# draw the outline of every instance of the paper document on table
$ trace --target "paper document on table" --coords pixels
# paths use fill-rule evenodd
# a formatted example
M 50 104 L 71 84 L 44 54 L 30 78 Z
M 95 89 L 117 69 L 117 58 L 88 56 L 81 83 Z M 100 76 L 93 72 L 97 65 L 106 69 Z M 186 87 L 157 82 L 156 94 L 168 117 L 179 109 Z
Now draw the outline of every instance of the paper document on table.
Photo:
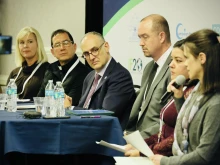
M 117 165 L 153 165 L 153 162 L 146 157 L 114 157 L 115 160 Z
M 130 144 L 140 151 L 140 152 L 149 157 L 150 156 L 154 155 L 152 151 L 144 140 L 139 131 L 136 131 L 128 135 L 122 137 L 126 140 L 126 142 Z
M 29 99 L 17 99 L 17 102 L 29 102 L 31 100 Z
M 102 145 L 116 150 L 121 152 L 125 152 L 125 147 L 121 145 L 114 144 L 105 142 L 105 141 L 102 140 L 99 142 L 96 141 L 96 143 Z
M 34 103 L 25 103 L 23 104 L 17 104 L 17 110 L 28 109 L 35 109 L 35 107 Z

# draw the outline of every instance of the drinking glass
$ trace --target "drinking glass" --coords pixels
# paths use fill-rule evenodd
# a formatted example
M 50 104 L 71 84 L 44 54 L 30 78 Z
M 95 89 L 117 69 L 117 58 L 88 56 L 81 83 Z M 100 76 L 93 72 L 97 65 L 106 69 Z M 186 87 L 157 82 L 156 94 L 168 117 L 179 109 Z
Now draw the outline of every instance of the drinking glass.
M 0 93 L 0 110 L 5 110 L 5 106 L 7 101 L 7 94 L 3 93 Z
M 41 114 L 44 115 L 45 115 L 44 106 L 44 97 L 33 97 L 34 102 L 36 111 L 39 112 L 43 113 Z

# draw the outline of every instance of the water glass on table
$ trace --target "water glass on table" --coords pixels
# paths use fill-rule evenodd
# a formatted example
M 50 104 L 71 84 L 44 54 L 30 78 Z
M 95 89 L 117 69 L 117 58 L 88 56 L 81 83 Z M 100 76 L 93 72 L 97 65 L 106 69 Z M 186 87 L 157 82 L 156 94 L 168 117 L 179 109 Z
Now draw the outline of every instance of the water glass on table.
M 45 97 L 44 99 L 44 103 L 45 115 L 47 117 L 57 117 L 57 109 L 54 98 L 49 97 Z
M 45 115 L 44 104 L 44 97 L 33 97 L 34 102 L 36 111 L 39 112 L 43 113 L 41 114 L 44 115 Z
M 0 93 L 0 110 L 5 110 L 5 108 L 7 100 L 7 94 L 3 93 Z

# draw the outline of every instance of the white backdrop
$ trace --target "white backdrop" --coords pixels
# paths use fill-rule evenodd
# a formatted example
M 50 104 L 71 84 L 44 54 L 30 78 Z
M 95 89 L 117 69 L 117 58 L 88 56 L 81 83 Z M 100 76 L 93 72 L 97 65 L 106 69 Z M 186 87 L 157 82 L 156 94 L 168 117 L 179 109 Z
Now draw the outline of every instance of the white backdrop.
M 0 0 L 0 32 L 4 35 L 10 35 L 13 37 L 12 42 L 13 40 L 12 54 L 8 55 L 0 55 L 0 85 L 6 85 L 7 78 L 10 73 L 15 67 L 14 54 L 15 56 L 14 47 L 17 33 L 25 26 L 31 26 L 37 29 L 41 35 L 46 51 L 48 56 L 49 62 L 53 62 L 57 59 L 54 58 L 50 51 L 51 48 L 50 43 L 50 36 L 53 31 L 60 28 L 63 28 L 67 30 L 71 33 L 73 37 L 75 42 L 79 45 L 81 39 L 85 32 L 85 0 L 23 0 Z M 78 55 L 81 55 L 81 52 L 78 48 L 77 51 Z
M 200 29 L 204 28 L 208 28 L 213 29 L 219 33 L 220 33 L 220 11 L 219 13 L 220 0 L 186 0 L 182 1 L 178 0 L 143 0 L 143 1 L 134 6 L 121 16 L 119 20 L 107 31 L 105 35 L 105 39 L 109 42 L 111 55 L 119 62 L 131 72 L 134 84 L 140 84 L 141 80 L 142 72 L 145 66 L 153 58 L 148 58 L 144 57 L 143 53 L 139 44 L 139 39 L 137 36 L 137 28 L 139 23 L 142 18 L 150 14 L 159 14 L 165 17 L 169 23 L 171 35 L 171 40 L 173 44 L 178 40 L 187 36 L 193 32 Z M 124 8 L 122 6 L 121 10 Z

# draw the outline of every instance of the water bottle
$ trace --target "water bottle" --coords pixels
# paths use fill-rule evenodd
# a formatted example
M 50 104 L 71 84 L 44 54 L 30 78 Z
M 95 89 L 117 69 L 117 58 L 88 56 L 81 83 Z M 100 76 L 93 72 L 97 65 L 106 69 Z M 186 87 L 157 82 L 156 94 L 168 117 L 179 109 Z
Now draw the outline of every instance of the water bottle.
M 42 113 L 42 115 L 45 115 L 49 117 L 57 117 L 55 116 L 54 115 L 54 107 L 55 109 L 54 102 L 54 87 L 53 80 L 48 80 L 48 82 L 45 88 L 45 98 L 44 105 L 44 109 Z
M 45 88 L 45 97 L 53 98 L 54 96 L 54 87 L 53 80 L 48 80 L 48 82 Z
M 64 89 L 61 82 L 59 81 L 57 81 L 56 84 L 54 92 L 54 96 L 56 107 L 57 113 L 57 117 L 60 117 L 65 116 L 64 100 Z
M 9 83 L 8 84 L 6 89 L 7 97 L 7 111 L 12 112 L 16 112 L 17 108 L 17 86 L 15 82 L 15 79 L 10 79 Z

